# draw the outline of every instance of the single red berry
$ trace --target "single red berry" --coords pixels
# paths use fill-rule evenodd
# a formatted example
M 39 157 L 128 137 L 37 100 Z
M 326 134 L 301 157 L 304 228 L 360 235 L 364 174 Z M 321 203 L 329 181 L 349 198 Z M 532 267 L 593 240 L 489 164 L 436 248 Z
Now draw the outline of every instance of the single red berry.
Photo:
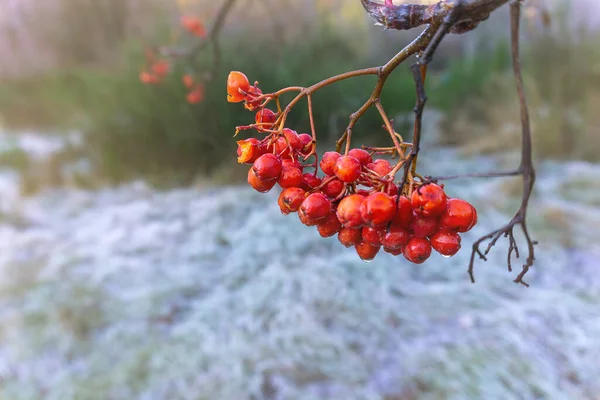
M 354 157 L 354 158 L 358 159 L 362 166 L 366 166 L 370 163 L 372 162 L 372 158 L 369 152 L 363 149 L 354 148 L 356 149 L 352 149 L 348 152 L 348 156 Z
M 402 249 L 409 239 L 410 235 L 407 229 L 401 227 L 395 226 L 391 226 L 389 231 L 383 231 L 380 237 L 380 243 L 384 246 L 391 249 Z
M 181 23 L 185 30 L 196 36 L 200 37 L 204 37 L 206 33 L 204 26 L 200 20 L 196 17 L 188 16 L 181 16 Z
M 388 182 L 385 186 L 385 191 L 388 195 L 392 196 L 396 196 L 398 193 L 398 187 L 395 183 L 391 182 Z
M 323 220 L 318 223 L 317 229 L 319 233 L 322 237 L 329 237 L 333 236 L 339 232 L 342 227 L 341 223 L 339 221 L 335 212 L 331 211 Z
M 252 168 L 256 175 L 262 180 L 267 181 L 272 180 L 276 180 L 280 175 L 282 168 L 282 163 L 280 158 L 272 154 L 269 153 L 259 156 L 253 164 Z
M 160 82 L 160 81 L 159 77 L 155 75 L 145 71 L 141 71 L 143 72 L 140 72 L 139 77 L 140 81 L 146 84 L 155 84 Z
M 380 238 L 381 232 L 385 232 L 378 229 L 368 226 L 364 226 L 362 229 L 362 237 L 363 241 L 370 244 L 374 246 L 381 246 Z
M 258 177 L 251 167 L 248 172 L 248 176 L 247 180 L 250 185 L 257 191 L 262 193 L 266 193 L 270 191 L 276 184 L 276 180 L 272 180 L 266 181 Z
M 321 193 L 312 193 L 303 201 L 301 207 L 300 205 L 299 213 L 305 215 L 308 220 L 318 221 L 326 217 L 330 213 L 331 209 L 331 204 L 327 197 Z
M 250 84 L 248 79 L 244 73 L 237 71 L 231 71 L 228 77 L 227 84 L 228 102 L 235 103 L 240 102 L 244 100 L 246 96 L 243 92 L 248 92 L 250 88 Z
M 166 60 L 161 60 L 154 62 L 150 67 L 152 71 L 157 77 L 161 78 L 165 77 L 169 72 L 170 70 L 170 65 L 168 61 Z
M 476 224 L 476 212 L 473 206 L 467 202 L 461 199 L 452 198 L 447 200 L 446 209 L 440 219 L 440 226 L 446 228 L 459 232 L 467 232 Z
M 201 84 L 197 84 L 186 96 L 186 100 L 191 104 L 197 104 L 203 101 L 204 99 L 204 86 Z
M 342 181 L 348 183 L 354 182 L 360 177 L 361 169 L 361 165 L 358 159 L 354 157 L 348 156 L 342 156 L 337 159 L 334 170 L 335 175 Z
M 362 218 L 365 223 L 371 226 L 381 226 L 390 222 L 393 218 L 396 212 L 396 205 L 394 199 L 390 196 L 382 192 L 376 192 L 369 194 L 361 205 L 361 209 L 360 209 Z
M 411 237 L 403 249 L 403 254 L 407 260 L 413 263 L 417 264 L 421 264 L 427 260 L 430 257 L 432 249 L 430 242 L 425 238 L 415 237 Z
M 269 109 L 265 108 L 258 111 L 255 116 L 255 120 L 256 124 L 264 124 L 260 126 L 263 128 L 270 129 L 277 120 L 277 116 L 275 112 Z
M 189 89 L 191 89 L 195 82 L 193 77 L 192 76 L 188 74 L 184 74 L 182 77 L 182 81 L 185 87 Z
M 431 218 L 425 217 L 421 215 L 415 214 L 412 221 L 410 225 L 410 230 L 414 236 L 419 237 L 428 237 L 432 235 L 437 231 L 439 227 L 439 221 L 435 218 Z
M 323 220 L 315 220 L 311 219 L 305 214 L 298 212 L 299 219 L 301 222 L 303 224 L 310 227 L 312 226 L 316 226 Z
M 291 166 L 282 167 L 282 170 L 278 180 L 279 185 L 283 188 L 299 187 L 302 183 L 303 178 L 301 170 L 295 167 Z
M 341 194 L 345 189 L 345 185 L 343 182 L 336 178 L 334 178 L 325 184 L 322 188 L 322 192 L 326 195 L 331 198 L 335 198 Z
M 346 247 L 350 247 L 362 241 L 361 228 L 356 228 L 342 227 L 338 234 L 338 239 L 340 243 Z
M 401 255 L 403 251 L 403 248 L 395 249 L 390 249 L 392 248 L 383 247 L 384 251 L 395 256 Z
M 299 209 L 307 194 L 303 189 L 296 187 L 290 187 L 292 188 L 287 188 L 282 191 L 279 197 L 281 200 L 280 207 L 284 204 L 285 211 L 290 212 L 295 212 Z M 283 207 L 281 212 L 285 214 Z
M 238 145 L 237 153 L 238 157 L 237 161 L 241 164 L 250 164 L 254 163 L 259 156 L 262 155 L 260 151 L 259 146 L 260 141 L 255 138 L 248 138 L 250 139 L 241 140 L 236 142 Z
M 409 199 L 405 196 L 401 196 L 397 203 L 397 209 L 393 219 L 392 220 L 392 225 L 397 226 L 408 228 L 413 221 L 414 215 L 411 203 Z
M 291 147 L 293 151 L 297 151 L 301 150 L 303 146 L 302 141 L 296 131 L 293 130 L 288 128 L 284 128 L 282 132 L 282 133 L 285 138 L 287 142 Z
M 371 261 L 375 258 L 379 251 L 381 246 L 374 246 L 366 242 L 363 242 L 355 244 L 355 249 L 361 260 L 366 261 Z
M 318 187 L 321 183 L 322 182 L 320 178 L 316 176 L 312 173 L 306 173 L 304 174 L 303 175 L 303 179 L 302 183 L 300 187 L 307 191 L 309 191 Z
M 363 220 L 361 214 L 360 209 L 365 197 L 358 194 L 353 194 L 343 198 L 339 203 L 337 207 L 337 214 L 338 218 L 343 225 L 343 226 L 351 228 L 360 228 L 363 224 Z
M 386 175 L 391 172 L 393 168 L 392 167 L 388 161 L 384 159 L 377 159 L 367 165 L 367 168 L 373 171 L 379 175 L 381 177 Z
M 269 146 L 270 152 L 272 152 L 274 146 L 275 154 L 283 158 L 289 158 L 291 154 L 290 150 L 291 152 L 290 146 L 286 140 L 283 136 L 279 136 L 271 146 Z
M 436 184 L 431 183 L 420 186 L 412 192 L 411 203 L 415 213 L 428 217 L 437 217 L 444 213 L 446 208 L 447 198 L 442 188 Z
M 442 255 L 447 257 L 455 255 L 459 251 L 461 247 L 461 238 L 459 234 L 455 232 L 448 230 L 440 230 L 431 236 L 430 241 L 432 248 Z
M 301 150 L 298 152 L 304 156 L 305 156 L 311 153 L 314 147 L 314 144 L 312 144 L 312 136 L 306 133 L 303 133 L 299 135 L 302 145 Z
M 334 172 L 337 160 L 341 157 L 340 153 L 333 151 L 329 151 L 324 153 L 320 161 L 320 165 L 321 169 L 325 174 L 330 176 L 334 175 Z

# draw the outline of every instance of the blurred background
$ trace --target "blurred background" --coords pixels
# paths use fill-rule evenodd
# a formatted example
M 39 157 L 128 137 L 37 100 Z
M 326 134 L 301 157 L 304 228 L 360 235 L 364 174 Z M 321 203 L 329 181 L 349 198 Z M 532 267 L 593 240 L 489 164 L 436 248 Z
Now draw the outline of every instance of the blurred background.
M 512 284 L 515 274 L 506 271 L 506 243 L 500 243 L 476 270 L 477 285 L 470 284 L 466 272 L 471 242 L 508 221 L 520 205 L 520 179 L 449 181 L 447 193 L 466 199 L 479 209 L 479 225 L 463 237 L 463 252 L 449 260 L 436 255 L 419 267 L 384 253 L 365 265 L 354 252 L 279 213 L 276 193 L 258 194 L 245 184 L 247 168 L 236 163 L 235 126 L 252 122 L 253 114 L 226 102 L 225 83 L 230 70 L 242 70 L 265 91 L 312 83 L 349 70 L 383 64 L 421 31 L 384 31 L 368 18 L 358 0 L 238 0 L 225 22 L 220 39 L 222 58 L 217 76 L 206 84 L 203 103 L 187 104 L 181 74 L 205 71 L 212 63 L 210 51 L 202 51 L 177 66 L 161 85 L 144 85 L 139 81 L 147 48 L 176 40 L 177 46 L 193 46 L 195 38 L 177 35 L 181 15 L 198 16 L 209 28 L 223 0 L 0 0 L 0 399 L 384 399 L 600 399 L 600 271 L 600 124 L 600 4 L 594 0 L 529 1 L 524 13 L 522 57 L 539 177 L 530 209 L 531 231 L 539 243 L 529 289 Z M 519 161 L 520 121 L 510 57 L 508 8 L 504 7 L 470 34 L 448 37 L 437 52 L 428 77 L 423 152 L 418 165 L 423 174 L 442 175 L 514 168 Z M 348 116 L 367 100 L 375 81 L 366 77 L 348 80 L 320 91 L 313 97 L 320 153 L 330 149 L 347 124 Z M 407 63 L 390 76 L 381 100 L 401 133 L 410 132 L 415 87 Z M 372 145 L 388 143 L 376 111 L 363 116 L 354 134 L 357 142 Z M 288 120 L 290 127 L 303 132 L 310 128 L 305 105 L 298 105 Z M 551 23 L 547 26 L 537 4 L 549 12 Z

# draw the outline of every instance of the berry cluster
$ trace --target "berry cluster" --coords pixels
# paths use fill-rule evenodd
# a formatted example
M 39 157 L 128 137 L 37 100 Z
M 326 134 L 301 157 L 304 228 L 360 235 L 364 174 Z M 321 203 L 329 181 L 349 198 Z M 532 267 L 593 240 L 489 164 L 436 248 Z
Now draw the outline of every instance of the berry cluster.
M 252 138 L 237 141 L 238 163 L 251 165 L 246 179 L 254 189 L 262 193 L 270 192 L 277 184 L 281 188 L 278 204 L 283 214 L 296 213 L 303 224 L 316 227 L 322 237 L 336 236 L 345 247 L 354 247 L 360 258 L 366 261 L 373 260 L 381 249 L 393 255 L 403 254 L 406 259 L 420 265 L 431 256 L 432 249 L 447 257 L 454 256 L 461 247 L 460 233 L 469 231 L 477 222 L 476 209 L 464 200 L 447 197 L 442 186 L 424 180 L 420 182 L 413 181 L 402 188 L 395 184 L 394 177 L 398 169 L 383 158 L 373 159 L 376 152 L 358 148 L 350 149 L 344 154 L 334 151 L 325 152 L 319 162 L 315 151 L 316 143 L 313 136 L 287 128 L 275 129 L 280 121 L 280 113 L 264 107 L 265 100 L 256 84 L 252 86 L 242 72 L 231 72 L 227 83 L 228 101 L 233 102 L 244 102 L 247 109 L 256 110 L 255 123 L 242 129 L 252 128 L 265 135 L 264 139 Z M 316 160 L 310 164 L 302 163 L 311 156 Z M 305 172 L 305 168 L 311 168 L 313 172 Z

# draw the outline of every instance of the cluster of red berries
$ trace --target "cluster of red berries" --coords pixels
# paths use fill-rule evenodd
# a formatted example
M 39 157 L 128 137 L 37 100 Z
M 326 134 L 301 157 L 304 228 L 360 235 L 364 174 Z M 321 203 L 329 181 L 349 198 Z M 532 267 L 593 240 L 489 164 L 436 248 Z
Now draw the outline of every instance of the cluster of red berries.
M 354 148 L 344 155 L 334 151 L 324 152 L 320 162 L 306 165 L 301 162 L 309 156 L 314 155 L 315 143 L 311 135 L 285 128 L 280 131 L 272 128 L 278 120 L 279 114 L 262 106 L 256 94 L 257 86 L 251 86 L 245 75 L 239 72 L 232 72 L 229 77 L 227 87 L 229 102 L 244 102 L 247 109 L 259 108 L 255 118 L 256 124 L 250 125 L 258 131 L 267 133 L 263 139 L 251 138 L 238 141 L 238 163 L 252 165 L 248 172 L 248 182 L 256 191 L 267 193 L 277 185 L 281 188 L 278 204 L 283 214 L 296 213 L 303 224 L 316 227 L 322 237 L 336 236 L 345 247 L 354 247 L 360 258 L 366 261 L 373 260 L 381 249 L 393 255 L 403 254 L 406 259 L 419 265 L 430 257 L 432 249 L 447 257 L 454 256 L 461 247 L 460 233 L 469 231 L 477 222 L 477 214 L 475 208 L 464 200 L 447 197 L 442 186 L 432 182 L 424 182 L 413 187 L 410 195 L 399 193 L 398 186 L 394 182 L 394 169 L 387 159 L 373 159 L 373 154 L 364 149 Z M 306 167 L 313 168 L 313 172 L 303 172 Z

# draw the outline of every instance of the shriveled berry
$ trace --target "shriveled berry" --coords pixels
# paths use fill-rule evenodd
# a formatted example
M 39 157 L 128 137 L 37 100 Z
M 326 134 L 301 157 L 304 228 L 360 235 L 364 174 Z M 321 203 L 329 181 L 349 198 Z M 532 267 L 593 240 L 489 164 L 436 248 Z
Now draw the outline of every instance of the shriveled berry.
M 383 176 L 388 174 L 388 173 L 392 171 L 392 167 L 388 161 L 384 159 L 377 159 L 367 165 L 367 168 L 373 171 L 379 175 L 379 176 Z
M 461 246 L 461 238 L 459 234 L 453 231 L 447 230 L 440 230 L 431 236 L 430 241 L 432 248 L 442 255 L 447 256 L 453 256 L 460 250 Z
M 338 239 L 340 243 L 346 247 L 350 247 L 362 241 L 361 228 L 356 228 L 342 227 L 338 234 Z
M 402 249 L 409 239 L 410 235 L 407 229 L 401 227 L 395 226 L 391 226 L 389 231 L 383 231 L 380 237 L 380 243 L 384 246 L 391 249 Z
M 264 181 L 275 180 L 279 177 L 282 169 L 282 163 L 280 158 L 272 154 L 269 153 L 259 156 L 253 164 L 252 169 L 259 178 Z
M 405 196 L 401 196 L 397 203 L 397 209 L 393 219 L 392 220 L 392 225 L 405 227 L 408 228 L 413 220 L 413 212 L 411 203 L 409 199 Z
M 370 261 L 374 259 L 380 250 L 380 246 L 374 246 L 370 244 L 365 242 L 355 244 L 355 249 L 361 260 L 366 261 Z
M 343 225 L 343 226 L 351 228 L 360 228 L 363 224 L 363 220 L 361 214 L 360 209 L 365 197 L 358 194 L 353 194 L 342 199 L 339 203 L 337 207 L 337 214 L 338 218 Z
M 363 241 L 370 244 L 374 246 L 381 246 L 382 243 L 380 241 L 380 236 L 384 231 L 371 227 L 365 225 L 362 229 L 362 237 Z
M 265 108 L 258 111 L 255 116 L 255 122 L 258 124 L 265 124 L 260 126 L 263 128 L 270 129 L 273 125 L 277 119 L 276 113 L 269 109 Z
M 452 198 L 447 200 L 446 209 L 440 219 L 440 226 L 446 228 L 459 232 L 467 232 L 475 225 L 476 219 L 476 212 L 473 206 L 467 202 L 461 199 Z
M 317 226 L 317 230 L 322 237 L 329 237 L 333 236 L 339 232 L 342 227 L 341 223 L 339 221 L 335 212 L 331 211 L 323 220 L 321 220 Z
M 331 204 L 327 197 L 321 193 L 312 193 L 303 201 L 301 207 L 300 205 L 299 213 L 304 214 L 308 220 L 318 221 L 326 217 L 330 213 L 331 209 Z
M 362 149 L 354 148 L 356 149 L 352 149 L 348 152 L 348 156 L 354 157 L 354 158 L 358 159 L 362 166 L 365 166 L 372 162 L 372 158 L 369 152 L 363 149 Z
M 348 156 L 342 156 L 337 159 L 334 170 L 335 175 L 342 181 L 348 183 L 354 182 L 359 178 L 361 171 L 361 165 L 358 159 L 354 157 Z
M 344 190 L 345 189 L 345 185 L 343 182 L 336 178 L 334 178 L 325 184 L 322 188 L 322 192 L 326 195 L 331 198 L 335 198 L 341 194 Z
M 256 175 L 256 174 L 251 167 L 248 172 L 248 176 L 247 180 L 250 185 L 258 192 L 265 193 L 271 190 L 276 184 L 276 180 L 271 180 L 267 181 L 263 180 Z
M 302 188 L 295 187 L 283 189 L 280 195 L 281 202 L 280 206 L 281 208 L 281 204 L 285 205 L 286 211 L 295 212 L 299 209 L 307 194 Z M 282 208 L 282 212 L 284 211 Z
M 278 179 L 279 185 L 283 188 L 299 187 L 302 183 L 303 177 L 302 171 L 296 167 L 290 166 L 284 166 Z
M 303 175 L 303 179 L 302 183 L 300 187 L 307 191 L 309 191 L 313 189 L 318 187 L 321 183 L 321 179 L 313 174 L 314 173 L 306 173 L 304 174 Z
M 412 222 L 410 225 L 410 230 L 414 236 L 419 237 L 428 237 L 434 234 L 438 230 L 439 224 L 437 218 L 430 218 L 415 214 Z
M 238 147 L 237 151 L 238 157 L 237 161 L 241 164 L 250 164 L 254 163 L 259 156 L 263 154 L 261 151 L 259 146 L 260 142 L 257 138 L 250 138 L 243 140 L 237 141 Z
M 417 264 L 421 264 L 427 260 L 430 257 L 432 249 L 430 242 L 425 238 L 415 237 L 411 237 L 403 249 L 403 254 L 407 260 L 413 263 Z
M 382 192 L 375 192 L 368 195 L 361 205 L 361 215 L 364 222 L 371 226 L 381 226 L 390 222 L 393 218 L 396 212 L 396 204 L 392 197 Z
M 334 175 L 334 172 L 337 160 L 341 157 L 340 153 L 333 151 L 329 151 L 324 153 L 320 161 L 320 166 L 322 171 L 327 175 Z
M 434 183 L 430 183 L 421 186 L 412 192 L 411 203 L 415 213 L 428 217 L 437 217 L 444 213 L 445 209 L 446 209 L 447 197 L 441 187 Z
M 243 101 L 247 97 L 243 92 L 248 92 L 250 88 L 250 84 L 248 79 L 244 73 L 237 71 L 231 71 L 228 77 L 227 84 L 228 102 L 235 103 Z

